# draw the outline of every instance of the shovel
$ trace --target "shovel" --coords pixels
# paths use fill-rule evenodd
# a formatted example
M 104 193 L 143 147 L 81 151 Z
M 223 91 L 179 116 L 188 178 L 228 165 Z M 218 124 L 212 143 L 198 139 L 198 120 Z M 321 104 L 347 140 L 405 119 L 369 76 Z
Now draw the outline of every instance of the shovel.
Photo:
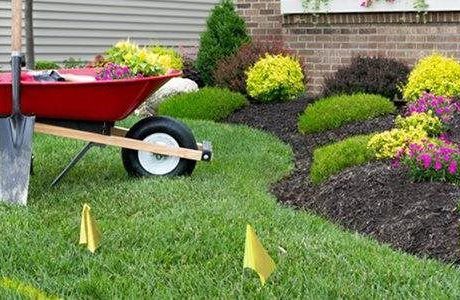
M 35 117 L 28 117 L 21 114 L 20 97 L 20 80 L 22 60 L 21 53 L 22 15 L 22 0 L 12 0 L 12 53 L 11 57 L 12 87 L 12 115 L 4 118 L 0 118 L 0 200 L 5 202 L 26 205 L 27 201 L 32 152 L 32 140 L 34 128 Z

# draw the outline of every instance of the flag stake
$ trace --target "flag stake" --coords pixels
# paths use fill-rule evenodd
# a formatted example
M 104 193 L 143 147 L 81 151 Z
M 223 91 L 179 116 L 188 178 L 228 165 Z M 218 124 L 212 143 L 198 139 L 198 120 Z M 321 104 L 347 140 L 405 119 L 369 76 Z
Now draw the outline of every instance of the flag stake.
M 87 246 L 88 250 L 94 254 L 99 245 L 101 237 L 101 233 L 95 221 L 91 215 L 91 209 L 88 204 L 84 204 L 82 212 L 81 224 L 80 229 L 80 238 L 79 243 Z

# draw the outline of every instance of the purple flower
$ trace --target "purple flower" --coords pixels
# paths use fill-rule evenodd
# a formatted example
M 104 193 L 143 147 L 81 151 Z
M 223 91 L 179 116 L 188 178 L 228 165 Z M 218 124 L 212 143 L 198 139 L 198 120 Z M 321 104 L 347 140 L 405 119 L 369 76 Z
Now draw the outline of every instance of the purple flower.
M 457 161 L 454 160 L 449 164 L 448 169 L 449 174 L 453 175 L 457 173 Z
M 121 66 L 113 63 L 108 63 L 104 68 L 99 71 L 96 77 L 96 80 L 112 80 L 130 78 L 136 78 L 140 77 L 135 74 L 133 74 L 129 67 L 125 66 Z
M 460 112 L 460 105 L 457 101 L 452 99 L 434 95 L 435 94 L 425 93 L 422 97 L 413 103 L 408 104 L 405 115 L 408 116 L 418 113 L 426 113 L 430 111 L 438 117 L 446 124 L 449 124 L 452 120 L 454 115 Z
M 438 160 L 436 160 L 434 165 L 434 169 L 437 171 L 441 170 L 443 166 L 442 167 L 442 163 Z
M 406 152 L 399 157 L 397 157 L 398 161 L 409 168 L 414 179 L 418 180 L 422 179 L 431 181 L 435 180 L 446 181 L 459 181 L 460 177 L 458 173 L 458 165 L 460 158 L 460 146 L 452 142 L 447 142 L 440 140 L 435 143 L 426 140 L 421 144 L 410 144 Z M 449 174 L 455 177 L 447 176 Z
M 432 160 L 431 156 L 428 154 L 422 154 L 420 157 L 420 159 L 422 162 L 424 168 L 426 169 L 430 168 Z

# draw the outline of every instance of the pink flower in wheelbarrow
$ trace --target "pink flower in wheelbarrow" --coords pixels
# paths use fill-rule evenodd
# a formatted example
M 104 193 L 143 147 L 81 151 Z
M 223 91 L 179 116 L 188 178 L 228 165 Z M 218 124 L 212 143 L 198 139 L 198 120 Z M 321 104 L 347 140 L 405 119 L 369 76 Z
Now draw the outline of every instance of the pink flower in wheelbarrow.
M 96 80 L 100 81 L 111 80 L 117 80 L 131 78 L 137 78 L 142 77 L 142 75 L 136 74 L 133 73 L 130 68 L 126 66 L 122 66 L 114 63 L 107 63 L 103 68 L 99 70 L 96 76 Z

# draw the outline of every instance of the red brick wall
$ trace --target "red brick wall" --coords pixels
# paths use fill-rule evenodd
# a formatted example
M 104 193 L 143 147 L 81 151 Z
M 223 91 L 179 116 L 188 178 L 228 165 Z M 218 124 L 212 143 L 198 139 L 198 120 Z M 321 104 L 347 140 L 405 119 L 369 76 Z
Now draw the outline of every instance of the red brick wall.
M 279 1 L 269 0 L 237 0 L 237 7 L 248 23 L 251 35 L 256 38 L 269 36 L 270 29 L 281 25 L 281 36 L 277 37 L 283 40 L 286 47 L 290 48 L 302 58 L 307 66 L 308 80 L 308 88 L 311 94 L 320 94 L 324 76 L 335 71 L 344 64 L 349 63 L 351 57 L 358 54 L 374 56 L 379 55 L 400 59 L 412 65 L 420 58 L 434 52 L 438 52 L 460 58 L 460 12 L 432 12 L 422 15 L 415 13 L 377 13 L 331 14 L 316 16 L 306 14 L 281 16 L 279 8 L 275 10 L 274 5 L 279 5 Z M 276 18 L 282 18 L 277 26 L 276 22 Z M 272 15 L 265 11 L 268 7 Z
M 236 0 L 236 7 L 240 14 L 245 20 L 250 34 L 255 37 L 262 40 L 282 40 L 282 35 L 283 17 L 281 13 L 280 4 L 280 0 Z

